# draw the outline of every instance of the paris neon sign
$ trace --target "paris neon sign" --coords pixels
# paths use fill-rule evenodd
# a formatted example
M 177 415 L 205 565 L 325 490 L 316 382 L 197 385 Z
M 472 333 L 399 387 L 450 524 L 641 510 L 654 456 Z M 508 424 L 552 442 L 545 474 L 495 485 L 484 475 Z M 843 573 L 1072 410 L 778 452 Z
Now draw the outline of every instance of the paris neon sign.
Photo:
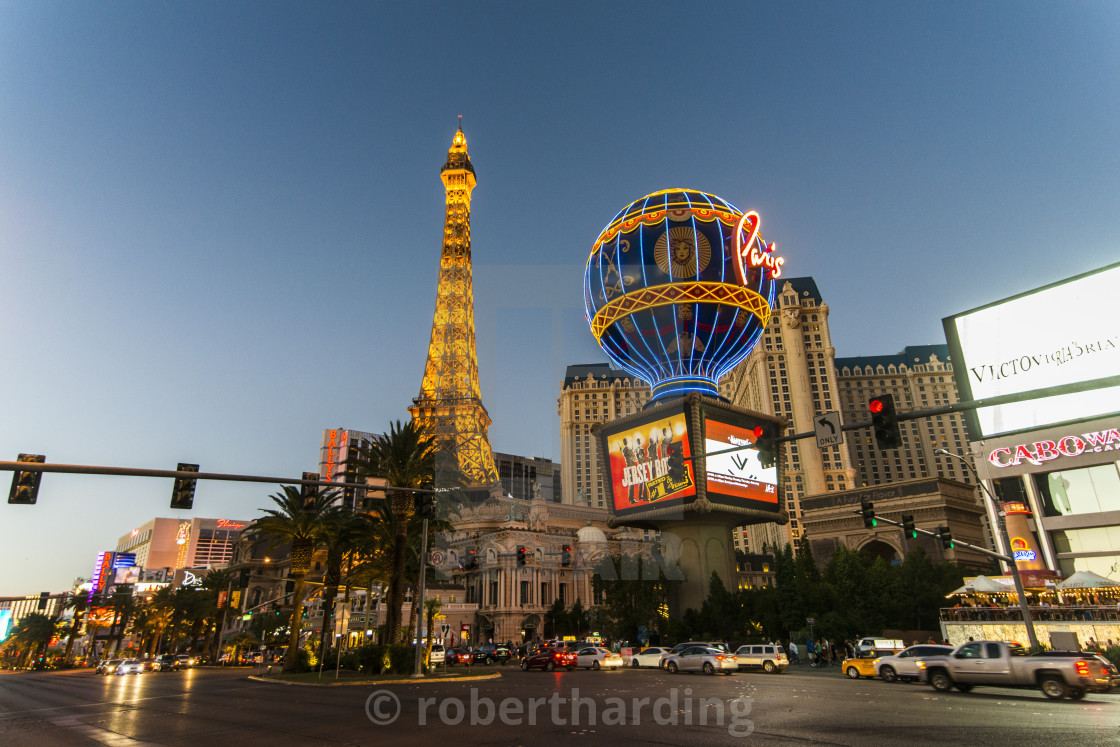
M 745 286 L 748 284 L 748 268 L 760 267 L 768 271 L 773 279 L 780 277 L 785 258 L 774 254 L 776 242 L 767 245 L 759 236 L 760 218 L 756 211 L 749 211 L 741 217 L 736 230 L 736 266 L 740 283 Z M 743 241 L 744 230 L 748 232 L 747 241 Z

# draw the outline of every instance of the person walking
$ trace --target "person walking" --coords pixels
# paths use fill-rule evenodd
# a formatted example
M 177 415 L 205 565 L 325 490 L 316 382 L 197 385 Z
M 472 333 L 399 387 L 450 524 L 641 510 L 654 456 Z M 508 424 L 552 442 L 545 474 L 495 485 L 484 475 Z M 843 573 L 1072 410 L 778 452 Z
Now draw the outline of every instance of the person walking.
M 789 644 L 790 664 L 800 664 L 799 655 L 799 651 L 797 645 L 795 641 L 791 639 Z
M 809 638 L 806 645 L 807 655 L 811 667 L 816 667 L 816 648 L 813 640 Z

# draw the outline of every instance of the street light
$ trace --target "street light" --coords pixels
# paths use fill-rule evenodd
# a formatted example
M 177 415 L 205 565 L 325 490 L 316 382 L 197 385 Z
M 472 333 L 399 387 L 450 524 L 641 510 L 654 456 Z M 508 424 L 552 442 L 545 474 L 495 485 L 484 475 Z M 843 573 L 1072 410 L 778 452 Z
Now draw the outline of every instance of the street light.
M 975 478 L 982 491 L 991 502 L 996 512 L 998 528 L 1005 553 L 1011 553 L 1011 543 L 1007 530 L 1005 518 L 1001 504 L 991 493 L 969 460 L 944 448 L 935 449 L 935 453 L 940 454 L 957 459 L 962 462 Z M 1011 568 L 1014 582 L 1018 597 L 1023 619 L 1031 647 L 1036 649 L 1039 645 L 1035 631 L 1020 573 L 1013 556 L 1005 557 Z

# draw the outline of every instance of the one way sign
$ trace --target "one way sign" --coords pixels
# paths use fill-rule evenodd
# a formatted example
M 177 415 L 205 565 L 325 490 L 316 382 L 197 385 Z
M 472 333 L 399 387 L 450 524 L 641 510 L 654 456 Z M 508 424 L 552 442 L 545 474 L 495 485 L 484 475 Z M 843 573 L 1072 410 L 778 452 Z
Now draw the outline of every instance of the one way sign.
M 843 443 L 843 432 L 841 427 L 840 414 L 836 410 L 818 415 L 814 419 L 815 433 L 818 446 L 822 448 Z

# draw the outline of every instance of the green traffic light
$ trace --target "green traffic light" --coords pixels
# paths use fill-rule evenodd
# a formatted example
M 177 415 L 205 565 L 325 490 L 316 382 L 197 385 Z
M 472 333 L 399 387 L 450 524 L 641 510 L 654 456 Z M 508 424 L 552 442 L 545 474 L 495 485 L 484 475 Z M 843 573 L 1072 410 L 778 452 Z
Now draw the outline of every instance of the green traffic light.
M 877 518 L 876 518 L 872 518 L 871 521 L 871 526 L 876 528 L 878 523 Z

